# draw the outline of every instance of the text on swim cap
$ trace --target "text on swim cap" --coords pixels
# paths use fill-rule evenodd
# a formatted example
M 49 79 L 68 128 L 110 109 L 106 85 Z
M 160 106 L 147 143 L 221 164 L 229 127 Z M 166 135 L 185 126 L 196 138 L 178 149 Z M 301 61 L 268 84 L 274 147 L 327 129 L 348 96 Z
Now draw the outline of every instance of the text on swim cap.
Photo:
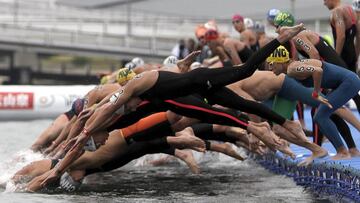
M 287 51 L 284 49 L 277 49 L 270 55 L 273 57 L 286 57 L 287 55 Z

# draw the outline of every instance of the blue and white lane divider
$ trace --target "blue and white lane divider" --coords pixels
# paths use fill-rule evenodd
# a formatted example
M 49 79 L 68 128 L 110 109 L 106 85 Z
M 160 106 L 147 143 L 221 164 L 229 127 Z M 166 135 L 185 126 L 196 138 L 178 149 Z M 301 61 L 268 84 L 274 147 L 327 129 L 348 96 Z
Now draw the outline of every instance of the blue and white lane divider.
M 265 168 L 277 174 L 285 175 L 292 178 L 297 184 L 309 189 L 314 192 L 320 195 L 331 196 L 341 199 L 348 199 L 356 202 L 360 202 L 360 170 L 356 167 L 360 167 L 359 161 L 356 161 L 354 166 L 350 160 L 333 162 L 335 161 L 315 161 L 312 165 L 305 167 L 297 166 L 298 161 L 287 158 L 279 154 L 269 154 L 264 156 L 259 156 L 253 155 L 254 160 Z M 344 162 L 350 163 L 350 165 L 344 165 Z

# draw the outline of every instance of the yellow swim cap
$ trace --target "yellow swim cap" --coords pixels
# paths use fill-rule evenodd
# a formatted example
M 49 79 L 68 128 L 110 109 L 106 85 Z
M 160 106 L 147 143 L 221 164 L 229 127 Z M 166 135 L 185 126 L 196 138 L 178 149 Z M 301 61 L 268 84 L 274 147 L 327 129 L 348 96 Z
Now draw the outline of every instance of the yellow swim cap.
M 123 69 L 119 69 L 118 72 L 116 79 L 116 81 L 120 84 L 121 84 L 130 80 L 135 76 L 136 76 L 136 74 L 133 70 L 126 68 L 121 68 Z
M 106 75 L 102 77 L 100 81 L 101 86 L 102 85 L 107 83 L 109 79 L 110 76 L 108 75 Z
M 280 46 L 265 60 L 269 63 L 275 63 L 273 62 L 280 63 L 284 63 L 289 61 L 290 60 L 289 56 L 289 52 L 287 50 L 284 46 Z
M 322 37 L 328 45 L 332 46 L 333 47 L 334 47 L 334 43 L 333 39 L 330 35 L 326 34 L 322 36 Z

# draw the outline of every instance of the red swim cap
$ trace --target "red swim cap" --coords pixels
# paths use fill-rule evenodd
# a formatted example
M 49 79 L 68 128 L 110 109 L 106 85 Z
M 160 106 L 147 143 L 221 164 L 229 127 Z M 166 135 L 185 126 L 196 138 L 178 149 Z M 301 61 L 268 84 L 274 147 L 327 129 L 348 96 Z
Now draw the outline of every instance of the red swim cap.
M 210 29 L 206 31 L 205 36 L 205 40 L 207 41 L 216 40 L 219 36 L 219 34 L 216 30 Z
M 235 14 L 234 16 L 233 14 L 232 21 L 239 21 L 244 22 L 244 17 L 238 14 Z

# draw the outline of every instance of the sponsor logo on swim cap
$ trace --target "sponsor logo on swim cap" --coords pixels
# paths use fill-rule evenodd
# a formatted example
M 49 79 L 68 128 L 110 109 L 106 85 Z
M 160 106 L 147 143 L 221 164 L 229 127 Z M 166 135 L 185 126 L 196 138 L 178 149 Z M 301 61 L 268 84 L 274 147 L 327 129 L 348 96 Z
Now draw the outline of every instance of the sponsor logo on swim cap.
M 274 20 L 274 25 L 277 26 L 293 26 L 295 25 L 295 21 L 294 17 L 291 13 L 287 12 L 281 12 L 277 14 Z
M 126 68 L 121 68 L 123 69 L 119 69 L 118 72 L 116 79 L 116 81 L 119 83 L 117 84 L 121 84 L 130 80 L 134 77 L 136 76 L 136 74 L 133 70 Z
M 280 46 L 265 60 L 269 63 L 275 63 L 273 62 L 280 63 L 284 63 L 289 61 L 290 60 L 289 56 L 289 52 L 287 50 L 284 46 Z
M 163 65 L 167 65 L 170 66 L 175 65 L 173 66 L 177 65 L 178 59 L 176 56 L 169 56 L 163 61 Z

